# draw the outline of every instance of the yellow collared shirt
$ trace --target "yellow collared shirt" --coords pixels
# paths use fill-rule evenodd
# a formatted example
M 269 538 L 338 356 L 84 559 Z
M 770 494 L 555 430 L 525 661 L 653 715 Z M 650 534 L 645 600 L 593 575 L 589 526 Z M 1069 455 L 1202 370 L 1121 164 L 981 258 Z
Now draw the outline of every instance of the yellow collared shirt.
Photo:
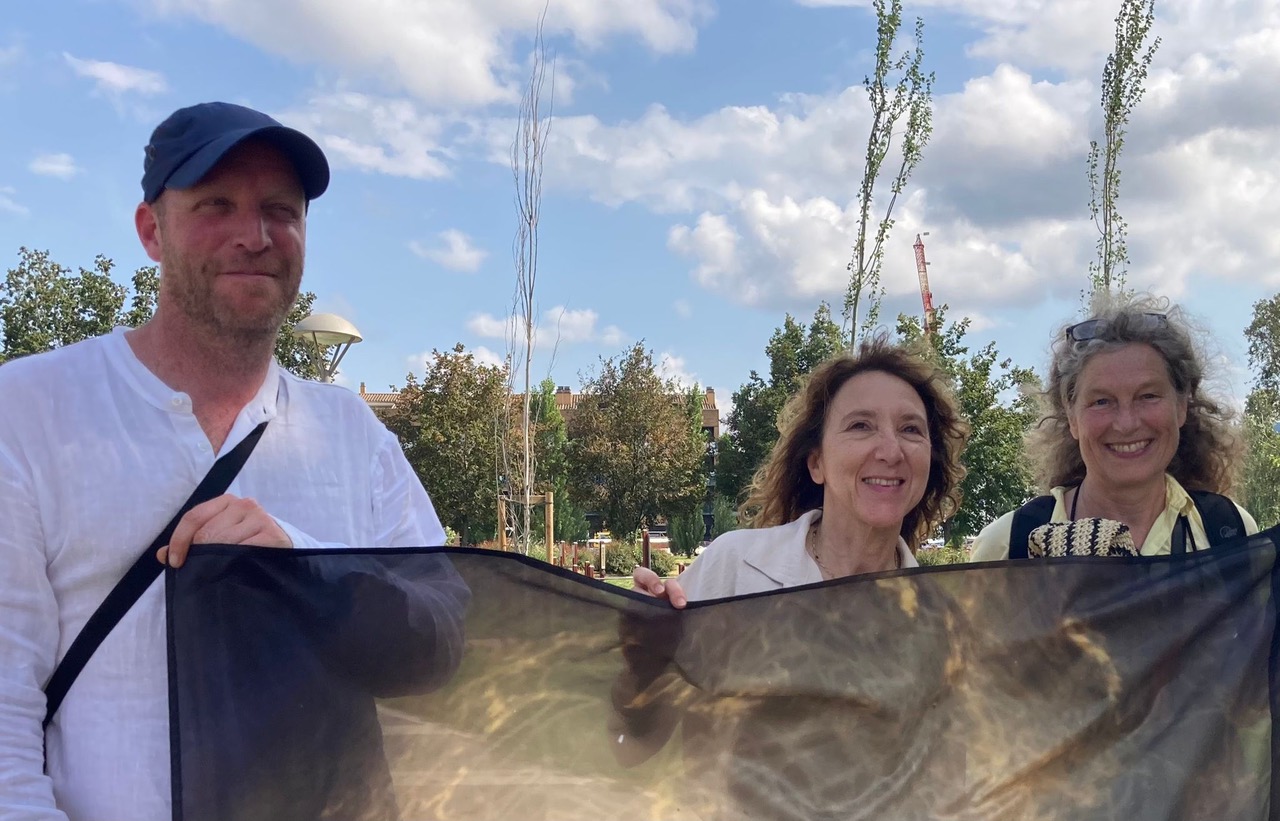
M 1143 556 L 1170 554 L 1172 534 L 1180 516 L 1187 516 L 1195 545 L 1188 545 L 1189 550 L 1208 546 L 1209 542 L 1198 509 L 1184 488 L 1170 475 L 1166 474 L 1166 506 L 1153 524 L 1140 550 Z M 1009 555 L 1009 543 L 1015 510 L 1010 511 L 985 527 L 976 538 L 970 556 L 970 562 L 1006 560 Z M 1051 489 L 1055 504 L 1050 523 L 1059 523 L 1071 521 L 1064 499 L 1069 488 L 1059 486 Z M 1252 516 L 1237 503 L 1247 534 L 1251 535 L 1258 532 L 1258 526 Z

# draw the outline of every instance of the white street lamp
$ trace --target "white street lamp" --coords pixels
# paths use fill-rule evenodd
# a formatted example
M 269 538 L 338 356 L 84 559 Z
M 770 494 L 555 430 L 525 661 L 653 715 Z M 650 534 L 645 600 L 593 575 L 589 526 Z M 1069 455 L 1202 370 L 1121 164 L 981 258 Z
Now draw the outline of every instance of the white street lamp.
M 292 328 L 292 334 L 306 343 L 306 348 L 323 381 L 332 382 L 342 359 L 353 344 L 362 341 L 362 336 L 356 327 L 347 320 L 335 314 L 328 313 L 310 314 L 299 322 Z

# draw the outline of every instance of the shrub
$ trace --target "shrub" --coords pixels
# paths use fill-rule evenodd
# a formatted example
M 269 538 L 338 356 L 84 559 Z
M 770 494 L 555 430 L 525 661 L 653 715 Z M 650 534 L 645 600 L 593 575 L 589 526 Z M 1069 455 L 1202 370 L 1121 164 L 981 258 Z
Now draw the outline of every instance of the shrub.
M 669 526 L 668 531 L 671 541 L 672 552 L 685 557 L 693 556 L 695 549 L 702 543 L 705 527 L 701 507 L 697 507 L 669 517 Z
M 652 550 L 650 556 L 650 563 L 651 569 L 661 577 L 666 577 L 675 573 L 677 565 L 677 560 L 670 552 L 657 550 Z
M 711 536 L 712 540 L 726 532 L 737 529 L 738 525 L 736 508 L 732 500 L 720 494 L 716 494 L 713 504 L 713 522 Z
M 968 555 L 963 548 L 946 546 L 941 548 L 918 550 L 916 554 L 917 560 L 921 566 L 935 566 L 967 563 Z
M 630 575 L 638 563 L 638 555 L 636 549 L 630 545 L 618 542 L 614 542 L 606 546 L 605 570 L 608 575 Z

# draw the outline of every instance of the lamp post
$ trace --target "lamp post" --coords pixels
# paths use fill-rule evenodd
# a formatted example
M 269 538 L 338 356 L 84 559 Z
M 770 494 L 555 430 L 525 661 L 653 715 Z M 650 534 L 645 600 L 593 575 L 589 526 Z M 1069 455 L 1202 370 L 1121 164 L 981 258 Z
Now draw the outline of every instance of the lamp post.
M 332 382 L 341 361 L 353 344 L 362 341 L 362 336 L 356 327 L 346 319 L 331 313 L 310 314 L 292 328 L 292 335 L 303 340 L 313 363 L 319 372 L 322 381 Z

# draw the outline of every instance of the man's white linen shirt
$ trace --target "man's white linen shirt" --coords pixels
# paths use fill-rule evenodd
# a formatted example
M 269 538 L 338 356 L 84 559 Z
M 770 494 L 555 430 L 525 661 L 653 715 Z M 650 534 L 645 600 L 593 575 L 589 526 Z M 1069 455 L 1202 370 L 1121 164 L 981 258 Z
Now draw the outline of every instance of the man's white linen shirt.
M 112 334 L 0 366 L 0 669 L 0 820 L 157 821 L 170 818 L 170 770 L 165 612 L 162 577 L 125 616 L 84 668 L 48 730 L 48 777 L 43 772 L 41 724 L 46 703 L 42 690 L 55 666 L 98 605 L 189 496 L 218 457 L 192 412 L 190 398 L 167 387 L 136 358 L 121 328 Z M 279 522 L 296 547 L 441 545 L 446 537 L 430 501 L 393 436 L 356 395 L 340 387 L 298 379 L 275 364 L 257 395 L 242 409 L 222 449 L 228 452 L 264 419 L 271 423 L 229 493 L 254 499 Z

